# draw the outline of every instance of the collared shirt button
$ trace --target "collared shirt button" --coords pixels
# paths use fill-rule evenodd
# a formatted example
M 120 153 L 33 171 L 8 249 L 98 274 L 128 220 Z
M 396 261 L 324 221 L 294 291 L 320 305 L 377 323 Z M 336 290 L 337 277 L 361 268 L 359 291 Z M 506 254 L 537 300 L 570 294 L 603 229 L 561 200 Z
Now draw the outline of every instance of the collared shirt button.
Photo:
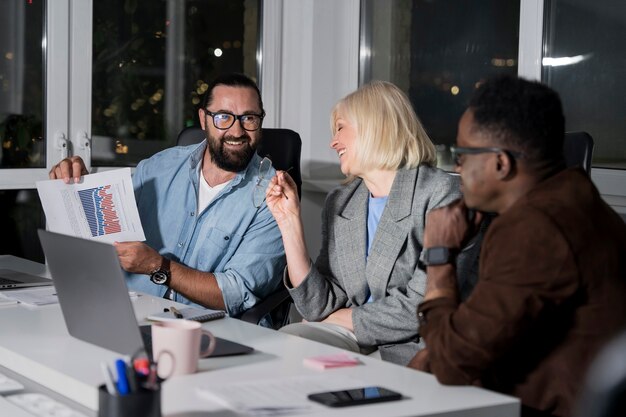
M 190 213 L 191 214 L 189 215 L 193 217 L 195 214 L 195 212 L 191 211 Z
M 178 243 L 178 247 L 182 247 L 183 245 L 183 243 Z
M 224 240 L 228 241 L 229 240 L 229 236 L 224 236 Z

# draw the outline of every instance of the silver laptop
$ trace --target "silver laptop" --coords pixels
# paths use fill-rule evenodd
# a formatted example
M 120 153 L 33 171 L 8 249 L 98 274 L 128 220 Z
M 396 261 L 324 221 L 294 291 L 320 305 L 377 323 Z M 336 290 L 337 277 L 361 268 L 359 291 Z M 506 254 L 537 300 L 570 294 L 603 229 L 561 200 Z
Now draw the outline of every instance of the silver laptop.
M 68 332 L 74 337 L 126 355 L 133 355 L 144 346 L 142 338 L 116 251 L 112 245 L 51 232 L 39 229 L 38 234 L 55 287 Z
M 147 355 L 151 356 L 151 326 L 138 326 L 123 272 L 115 249 L 112 245 L 90 240 L 60 234 L 39 229 L 38 233 L 45 254 L 68 331 L 73 336 L 84 341 L 130 356 L 145 348 Z M 247 346 L 216 337 L 216 347 L 210 357 L 250 353 L 253 349 Z
M 0 269 L 0 290 L 7 289 L 13 289 L 30 287 L 47 286 L 52 285 L 53 281 L 50 279 L 41 277 L 8 269 Z

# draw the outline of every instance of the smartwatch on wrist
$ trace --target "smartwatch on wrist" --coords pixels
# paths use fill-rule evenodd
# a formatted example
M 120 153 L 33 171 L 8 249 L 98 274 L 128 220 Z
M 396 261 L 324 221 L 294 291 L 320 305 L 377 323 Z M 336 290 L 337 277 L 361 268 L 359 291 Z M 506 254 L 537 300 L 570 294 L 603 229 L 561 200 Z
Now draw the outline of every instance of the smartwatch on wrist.
M 158 285 L 164 285 L 168 286 L 171 278 L 170 265 L 170 261 L 167 257 L 162 257 L 161 266 L 150 274 L 150 280 L 154 283 Z
M 452 263 L 454 259 L 453 250 L 449 248 L 445 247 L 432 247 L 423 249 L 420 255 L 419 261 L 424 265 L 429 266 L 444 265 L 450 263 Z

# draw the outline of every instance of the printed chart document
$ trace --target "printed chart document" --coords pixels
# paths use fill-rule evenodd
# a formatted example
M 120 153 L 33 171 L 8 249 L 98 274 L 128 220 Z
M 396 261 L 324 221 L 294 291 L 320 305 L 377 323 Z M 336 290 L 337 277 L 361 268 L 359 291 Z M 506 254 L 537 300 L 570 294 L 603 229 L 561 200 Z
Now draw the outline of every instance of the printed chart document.
M 49 230 L 63 234 L 110 243 L 128 241 L 142 241 L 146 239 L 139 217 L 133 189 L 130 168 L 115 170 L 82 176 L 79 183 L 72 182 L 65 184 L 62 179 L 38 181 L 36 185 L 45 214 Z

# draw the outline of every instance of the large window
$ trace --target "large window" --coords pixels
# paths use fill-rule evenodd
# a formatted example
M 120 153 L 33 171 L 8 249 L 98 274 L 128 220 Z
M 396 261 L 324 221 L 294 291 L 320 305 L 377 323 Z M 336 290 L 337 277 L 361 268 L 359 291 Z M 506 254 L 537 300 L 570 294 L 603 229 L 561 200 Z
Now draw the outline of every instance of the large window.
M 174 144 L 177 132 L 196 121 L 195 108 L 209 81 L 221 71 L 239 71 L 256 78 L 259 32 L 260 0 L 174 0 L 152 1 L 120 0 L 103 1 L 81 0 L 28 1 L 0 0 L 0 254 L 11 254 L 42 262 L 43 258 L 36 231 L 46 226 L 34 181 L 46 179 L 48 170 L 65 155 L 81 155 L 89 165 L 104 169 L 110 166 L 135 165 L 138 161 Z
M 409 96 L 417 113 L 438 150 L 440 166 L 451 167 L 448 148 L 455 140 L 458 121 L 475 86 L 483 79 L 496 73 L 517 73 L 519 20 L 520 1 L 483 0 L 472 2 L 453 0 L 444 2 L 399 0 L 364 0 L 362 4 L 361 47 L 361 83 L 376 79 L 389 80 L 402 88 Z
M 626 169 L 626 118 L 624 114 L 626 107 L 626 54 L 626 3 L 621 0 L 597 0 L 592 2 L 583 0 L 546 0 L 544 4 L 544 51 L 542 80 L 557 90 L 561 95 L 566 115 L 566 126 L 569 131 L 587 131 L 595 140 L 593 167 Z
M 0 82 L 0 169 L 15 169 L 15 175 L 19 176 L 22 170 L 28 168 L 44 168 L 46 164 L 46 148 L 44 140 L 44 102 L 43 97 L 44 55 L 42 49 L 44 37 L 44 2 L 31 2 L 7 0 L 0 0 Z M 39 246 L 31 244 L 31 239 L 35 239 L 37 229 L 45 225 L 37 193 L 32 190 L 8 190 L 3 188 L 3 179 L 0 183 L 0 254 L 11 254 L 37 260 L 43 261 L 43 255 Z
M 46 164 L 43 127 L 44 106 L 43 97 L 43 72 L 44 64 L 42 48 L 44 21 L 44 2 L 28 2 L 8 0 L 0 0 L 0 74 L 0 168 L 22 168 L 45 167 Z
M 184 127 L 195 123 L 197 106 L 211 79 L 220 73 L 233 71 L 244 72 L 253 77 L 257 75 L 256 56 L 258 32 L 259 1 L 203 0 L 144 2 L 114 0 L 94 3 L 93 30 L 92 141 L 93 146 L 92 163 L 97 166 L 132 165 L 162 149 L 174 145 L 177 133 Z

